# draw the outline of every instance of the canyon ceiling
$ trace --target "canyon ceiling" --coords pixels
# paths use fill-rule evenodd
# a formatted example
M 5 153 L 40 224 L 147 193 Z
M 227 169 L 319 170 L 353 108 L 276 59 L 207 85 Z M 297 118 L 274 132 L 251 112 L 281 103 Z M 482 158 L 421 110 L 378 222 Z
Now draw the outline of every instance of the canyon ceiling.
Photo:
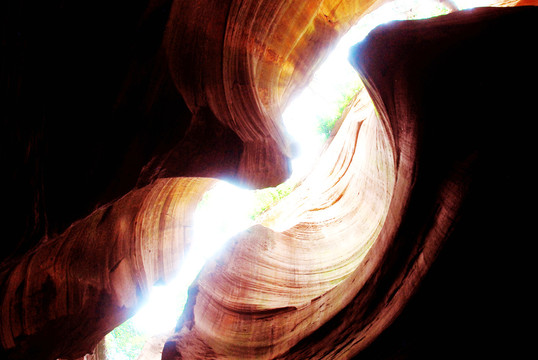
M 347 108 L 315 166 L 292 193 L 265 214 L 261 222 L 232 238 L 221 253 L 209 262 L 192 285 L 186 310 L 163 349 L 161 359 L 422 359 L 503 357 L 521 359 L 531 345 L 534 275 L 533 261 L 536 185 L 532 173 L 538 160 L 533 126 L 538 120 L 538 9 L 534 1 L 500 1 L 493 7 L 462 11 L 427 20 L 393 22 L 378 27 L 352 49 L 349 59 L 366 85 Z M 92 351 L 106 334 L 134 314 L 153 284 L 172 279 L 192 243 L 193 214 L 203 194 L 221 178 L 252 189 L 275 186 L 288 178 L 294 148 L 281 123 L 282 110 L 307 83 L 340 36 L 366 14 L 385 1 L 333 0 L 199 0 L 147 0 L 143 1 L 39 2 L 7 1 L 2 10 L 1 100 L 2 126 L 3 239 L 0 243 L 0 357 L 10 359 L 77 359 Z

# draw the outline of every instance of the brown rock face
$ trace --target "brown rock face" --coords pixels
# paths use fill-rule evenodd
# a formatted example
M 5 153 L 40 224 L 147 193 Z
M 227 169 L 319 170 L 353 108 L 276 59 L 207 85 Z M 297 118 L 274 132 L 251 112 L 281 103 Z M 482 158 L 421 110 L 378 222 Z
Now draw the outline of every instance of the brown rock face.
M 353 50 L 350 60 L 363 78 L 367 89 L 357 95 L 314 169 L 292 194 L 269 212 L 262 222 L 233 238 L 221 255 L 210 261 L 192 287 L 186 312 L 163 350 L 163 359 L 389 359 L 454 358 L 464 353 L 473 358 L 493 357 L 518 358 L 525 349 L 524 323 L 532 307 L 526 299 L 533 282 L 529 259 L 533 219 L 530 210 L 537 194 L 530 174 L 536 153 L 531 125 L 538 119 L 535 107 L 538 81 L 536 43 L 538 12 L 536 7 L 478 9 L 415 22 L 396 22 L 378 28 Z M 291 147 L 280 122 L 281 111 L 312 74 L 335 40 L 366 12 L 383 3 L 371 1 L 156 1 L 79 4 L 10 2 L 2 16 L 2 151 L 6 214 L 1 217 L 5 237 L 0 246 L 0 358 L 76 359 L 93 350 L 99 339 L 133 313 L 153 284 L 172 277 L 191 244 L 192 215 L 200 198 L 220 177 L 254 187 L 276 185 L 287 177 Z
M 208 178 L 171 178 L 157 180 L 153 184 L 131 192 L 112 204 L 100 208 L 86 218 L 71 225 L 62 235 L 42 243 L 15 263 L 10 264 L 9 271 L 2 272 L 2 346 L 6 349 L 13 349 L 13 358 L 39 357 L 43 353 L 65 356 L 82 356 L 91 351 L 99 340 L 119 322 L 132 315 L 142 298 L 156 281 L 166 281 L 174 272 L 191 242 L 194 210 L 202 195 L 216 181 Z M 59 334 L 72 334 L 78 339 L 74 344 L 72 338 Z M 94 262 L 87 259 L 100 259 Z
M 448 240 L 449 246 L 434 274 L 443 281 L 432 295 L 423 289 L 417 301 L 432 300 L 435 305 L 425 303 L 414 313 L 440 314 L 444 322 L 435 325 L 435 344 L 413 344 L 406 358 L 424 357 L 438 345 L 447 357 L 463 351 L 472 356 L 492 355 L 508 348 L 487 346 L 493 338 L 496 343 L 502 341 L 501 330 L 514 324 L 502 314 L 491 318 L 493 310 L 510 303 L 512 295 L 498 294 L 494 289 L 498 281 L 513 272 L 505 267 L 500 272 L 495 264 L 512 252 L 503 246 L 504 239 L 523 236 L 525 230 L 513 228 L 521 214 L 515 216 L 511 209 L 523 207 L 526 190 L 506 196 L 497 193 L 498 188 L 527 189 L 526 175 L 519 173 L 533 156 L 530 136 L 521 134 L 519 125 L 506 123 L 511 119 L 537 118 L 532 105 L 536 92 L 531 87 L 538 78 L 533 66 L 537 58 L 527 45 L 537 14 L 536 9 L 510 10 L 482 9 L 425 21 L 401 22 L 379 28 L 354 50 L 352 61 L 365 81 L 379 116 L 366 107 L 360 94 L 316 168 L 292 195 L 278 205 L 263 225 L 254 227 L 234 238 L 225 252 L 206 267 L 195 284 L 190 308 L 165 348 L 163 359 L 233 358 L 238 359 L 319 359 L 350 358 L 366 348 L 401 313 Z M 504 67 L 511 69 L 508 77 L 498 71 Z M 438 297 L 447 292 L 451 301 Z

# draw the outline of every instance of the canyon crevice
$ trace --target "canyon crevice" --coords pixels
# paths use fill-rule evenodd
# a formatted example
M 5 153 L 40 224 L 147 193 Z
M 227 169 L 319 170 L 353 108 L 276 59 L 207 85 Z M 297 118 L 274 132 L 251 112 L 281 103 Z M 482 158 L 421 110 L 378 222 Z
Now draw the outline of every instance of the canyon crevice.
M 538 9 L 532 1 L 498 3 L 509 7 L 479 8 L 425 20 L 392 22 L 374 29 L 349 55 L 365 86 L 346 110 L 313 169 L 288 196 L 263 215 L 260 223 L 236 235 L 204 268 L 192 286 L 186 310 L 164 348 L 161 359 L 410 359 L 505 356 L 518 359 L 530 348 L 526 336 L 534 272 L 532 268 L 532 206 L 536 193 L 531 172 L 536 155 L 532 125 L 538 118 L 536 109 Z M 222 178 L 252 188 L 275 186 L 288 178 L 293 148 L 281 122 L 281 112 L 310 78 L 340 36 L 365 14 L 384 3 L 372 1 L 153 1 L 87 5 L 12 2 L 3 16 L 2 59 L 3 111 L 2 149 L 6 214 L 1 218 L 6 239 L 0 244 L 0 356 L 9 359 L 76 359 L 92 352 L 104 335 L 133 315 L 153 284 L 173 278 L 192 244 L 193 213 L 203 194 Z

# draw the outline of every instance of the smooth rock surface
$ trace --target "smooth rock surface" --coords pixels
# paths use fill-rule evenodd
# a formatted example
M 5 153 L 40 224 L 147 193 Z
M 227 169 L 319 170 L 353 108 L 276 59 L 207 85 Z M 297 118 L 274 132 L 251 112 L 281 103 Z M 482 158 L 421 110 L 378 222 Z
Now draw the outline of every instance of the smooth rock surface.
M 238 235 L 221 256 L 209 263 L 193 287 L 193 298 L 177 334 L 166 344 L 163 359 L 201 358 L 254 359 L 322 359 L 349 358 L 360 353 L 391 325 L 416 292 L 440 253 L 445 257 L 428 283 L 449 278 L 447 299 L 458 298 L 453 302 L 437 297 L 435 303 L 425 304 L 422 299 L 440 295 L 421 288 L 422 308 L 412 308 L 420 322 L 438 312 L 442 321 L 435 325 L 435 345 L 418 343 L 404 358 L 444 357 L 465 353 L 474 357 L 519 353 L 521 348 L 512 348 L 515 338 L 503 331 L 514 328 L 515 322 L 499 310 L 507 304 L 518 307 L 513 293 L 495 293 L 492 288 L 501 279 L 519 275 L 510 257 L 511 251 L 503 246 L 510 237 L 522 237 L 525 230 L 516 226 L 521 213 L 514 215 L 514 209 L 523 208 L 529 190 L 527 175 L 517 170 L 526 168 L 534 156 L 530 132 L 521 133 L 521 127 L 537 119 L 534 107 L 537 55 L 529 46 L 536 32 L 537 8 L 507 10 L 479 9 L 423 21 L 393 23 L 377 28 L 356 48 L 351 59 L 361 75 L 376 106 L 378 117 L 357 100 L 316 168 L 296 190 L 269 214 L 265 222 Z M 408 319 L 407 328 L 420 333 L 426 332 Z M 442 253 L 445 242 L 451 250 Z M 384 351 L 374 347 L 370 354 Z M 445 312 L 455 317 L 447 320 Z M 500 69 L 510 69 L 507 75 Z
M 536 7 L 477 9 L 424 21 L 391 23 L 378 28 L 354 50 L 351 60 L 363 78 L 376 110 L 367 104 L 365 91 L 357 96 L 314 170 L 289 197 L 267 214 L 262 223 L 236 236 L 221 255 L 208 264 L 191 290 L 190 302 L 177 330 L 164 347 L 162 359 L 258 358 L 317 359 L 339 358 L 382 359 L 481 358 L 522 358 L 530 343 L 525 337 L 532 308 L 533 264 L 533 205 L 537 197 L 532 170 L 537 158 L 532 124 L 537 121 Z M 26 2 L 11 0 L 2 12 L 1 56 L 2 111 L 1 145 L 4 196 L 0 250 L 0 358 L 77 359 L 92 351 L 104 335 L 131 315 L 155 282 L 168 280 L 177 270 L 191 242 L 192 215 L 201 196 L 219 177 L 256 188 L 278 184 L 288 176 L 291 146 L 281 125 L 281 111 L 308 81 L 333 44 L 355 21 L 384 1 L 215 1 L 156 0 L 106 3 Z M 503 1 L 503 6 L 536 4 L 532 1 Z

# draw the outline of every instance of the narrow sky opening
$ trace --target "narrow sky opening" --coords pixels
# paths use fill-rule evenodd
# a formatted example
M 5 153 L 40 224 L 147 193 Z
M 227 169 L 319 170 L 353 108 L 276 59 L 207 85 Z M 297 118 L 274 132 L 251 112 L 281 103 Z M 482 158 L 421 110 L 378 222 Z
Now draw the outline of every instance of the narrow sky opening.
M 300 154 L 292 162 L 294 176 L 298 173 L 302 174 L 312 166 L 325 140 L 324 136 L 319 132 L 315 118 L 330 116 L 337 111 L 343 93 L 356 86 L 360 81 L 359 76 L 348 61 L 349 48 L 364 38 L 377 25 L 393 20 L 429 17 L 444 10 L 437 1 L 411 0 L 398 0 L 387 4 L 364 17 L 341 38 L 332 52 L 316 72 L 311 82 L 283 113 L 283 121 L 288 131 L 300 147 Z M 136 326 L 148 334 L 154 334 L 174 327 L 186 299 L 186 290 L 209 257 L 216 253 L 228 238 L 254 223 L 248 214 L 251 209 L 254 198 L 253 192 L 241 189 L 222 181 L 205 195 L 196 211 L 194 235 L 196 239 L 194 245 L 185 261 L 177 278 L 167 286 L 155 286 L 147 305 L 134 317 Z
M 314 75 L 310 84 L 294 99 L 283 113 L 283 121 L 289 133 L 299 146 L 299 154 L 292 162 L 293 173 L 291 180 L 301 177 L 313 166 L 326 138 L 319 130 L 318 118 L 335 115 L 341 105 L 343 94 L 358 86 L 360 82 L 359 76 L 348 62 L 349 48 L 364 38 L 376 26 L 392 20 L 419 19 L 445 14 L 451 11 L 442 3 L 435 0 L 397 0 L 386 4 L 364 17 L 342 37 L 332 52 Z M 256 210 L 255 200 L 255 192 L 241 189 L 222 181 L 205 194 L 196 211 L 194 232 L 195 240 L 176 278 L 165 286 L 154 286 L 148 301 L 133 318 L 126 322 L 134 336 L 143 339 L 169 332 L 173 330 L 186 302 L 188 289 L 207 260 L 220 250 L 227 240 L 254 223 L 253 217 L 261 210 Z M 115 331 L 107 336 L 107 347 L 111 357 L 118 360 L 136 359 L 145 340 L 128 354 L 115 344 Z M 451 2 L 461 9 L 486 5 L 490 1 L 482 0 L 454 0 Z
M 174 280 L 163 286 L 155 286 L 146 305 L 133 318 L 135 327 L 145 334 L 150 336 L 169 331 L 174 328 L 187 300 L 187 290 L 196 277 L 203 266 L 216 252 L 220 250 L 227 240 L 242 230 L 248 228 L 253 222 L 248 215 L 253 199 L 253 193 L 223 181 L 221 181 L 204 195 L 197 207 L 194 220 L 193 244 L 184 260 L 179 272 Z

